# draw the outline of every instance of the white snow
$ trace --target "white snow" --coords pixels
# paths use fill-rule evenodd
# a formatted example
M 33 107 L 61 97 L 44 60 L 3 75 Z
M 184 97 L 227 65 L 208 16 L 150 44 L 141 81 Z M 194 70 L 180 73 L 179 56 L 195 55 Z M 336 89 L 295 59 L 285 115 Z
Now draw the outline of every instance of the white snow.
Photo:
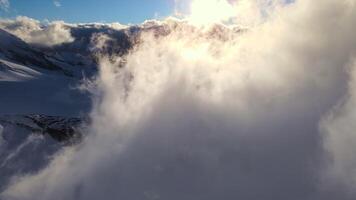
M 23 81 L 32 79 L 40 75 L 41 75 L 41 73 L 33 69 L 23 65 L 18 64 L 8 61 L 1 59 L 0 60 L 0 82 L 3 81 Z

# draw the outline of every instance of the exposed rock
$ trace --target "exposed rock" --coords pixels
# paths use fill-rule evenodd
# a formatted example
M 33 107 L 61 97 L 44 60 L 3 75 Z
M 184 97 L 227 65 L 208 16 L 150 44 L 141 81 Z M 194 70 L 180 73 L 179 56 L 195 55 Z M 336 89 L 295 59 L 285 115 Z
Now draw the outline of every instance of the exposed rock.
M 69 118 L 57 116 L 53 116 L 41 115 L 35 114 L 37 115 L 9 115 L 0 117 L 0 122 L 4 125 L 9 124 L 24 128 L 35 134 L 47 134 L 57 141 L 67 143 L 71 143 L 80 141 L 82 137 L 82 132 L 81 134 L 80 128 L 84 120 L 77 118 Z

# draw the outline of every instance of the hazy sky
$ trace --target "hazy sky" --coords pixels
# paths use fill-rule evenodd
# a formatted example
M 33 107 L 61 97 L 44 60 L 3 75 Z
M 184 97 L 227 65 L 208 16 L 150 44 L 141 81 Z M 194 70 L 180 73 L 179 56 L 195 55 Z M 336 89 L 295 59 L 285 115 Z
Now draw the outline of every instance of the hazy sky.
M 139 23 L 147 19 L 163 17 L 173 13 L 174 7 L 174 0 L 0 0 L 0 16 L 8 18 L 17 16 L 19 15 L 26 16 L 40 20 L 63 20 L 67 22 L 110 22 L 133 23 Z

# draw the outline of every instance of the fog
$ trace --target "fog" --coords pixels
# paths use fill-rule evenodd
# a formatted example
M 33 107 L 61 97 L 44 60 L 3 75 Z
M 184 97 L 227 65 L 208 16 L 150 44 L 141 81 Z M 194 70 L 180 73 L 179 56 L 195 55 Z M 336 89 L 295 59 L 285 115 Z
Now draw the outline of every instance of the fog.
M 37 173 L 15 178 L 5 191 L 1 194 L 3 199 L 13 200 L 110 199 L 165 199 L 174 200 L 221 199 L 282 200 L 353 199 L 355 195 L 356 167 L 356 136 L 354 132 L 355 106 L 355 69 L 356 41 L 354 37 L 356 21 L 356 0 L 327 0 L 321 1 L 299 0 L 293 3 L 264 8 L 265 4 L 256 4 L 260 13 L 268 9 L 268 15 L 258 16 L 259 20 L 242 24 L 238 23 L 238 18 L 229 24 L 197 24 L 190 21 L 191 14 L 187 16 L 188 21 L 162 20 L 171 31 L 167 36 L 158 36 L 153 32 L 141 33 L 141 43 L 125 57 L 100 55 L 100 71 L 96 80 L 89 84 L 94 97 L 90 123 L 87 128 L 88 136 L 80 145 L 67 148 L 56 156 L 48 167 Z M 104 46 L 107 37 L 96 37 L 100 49 Z M 236 27 L 245 27 L 240 32 Z

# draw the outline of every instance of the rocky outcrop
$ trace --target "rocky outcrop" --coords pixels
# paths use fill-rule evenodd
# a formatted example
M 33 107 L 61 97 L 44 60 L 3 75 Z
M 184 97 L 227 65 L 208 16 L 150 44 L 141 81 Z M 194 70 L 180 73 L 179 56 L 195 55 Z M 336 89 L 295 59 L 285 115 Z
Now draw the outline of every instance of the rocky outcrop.
M 29 131 L 33 134 L 39 134 L 48 135 L 55 140 L 59 142 L 66 143 L 71 143 L 80 141 L 82 137 L 82 134 L 80 130 L 81 126 L 84 122 L 84 120 L 80 118 L 72 118 L 56 116 L 41 115 L 37 114 L 31 115 L 9 115 L 0 117 L 0 122 L 6 129 L 6 125 L 10 125 L 20 127 L 18 128 L 23 128 Z

